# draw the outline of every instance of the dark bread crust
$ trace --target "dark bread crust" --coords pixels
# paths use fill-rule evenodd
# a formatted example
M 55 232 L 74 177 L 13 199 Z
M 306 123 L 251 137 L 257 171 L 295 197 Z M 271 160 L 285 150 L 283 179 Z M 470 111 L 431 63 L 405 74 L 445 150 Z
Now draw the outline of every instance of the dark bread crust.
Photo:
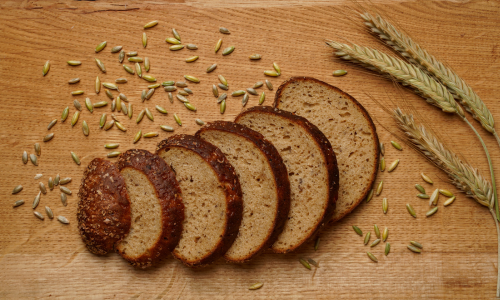
M 282 94 L 289 84 L 296 82 L 300 82 L 305 83 L 310 82 L 314 82 L 334 91 L 340 94 L 351 101 L 361 112 L 368 122 L 375 141 L 374 146 L 375 153 L 376 155 L 374 163 L 372 167 L 372 175 L 369 183 L 363 192 L 361 197 L 354 202 L 351 208 L 337 218 L 330 221 L 336 222 L 354 210 L 367 196 L 375 182 L 378 171 L 380 154 L 379 141 L 375 125 L 369 114 L 363 106 L 354 98 L 340 89 L 327 83 L 311 77 L 291 77 L 280 85 L 275 95 L 275 99 L 273 105 L 274 107 L 279 108 L 281 101 L 280 101 Z
M 161 141 L 157 146 L 156 155 L 163 151 L 169 151 L 170 148 L 179 147 L 193 151 L 209 164 L 217 175 L 219 181 L 225 192 L 227 208 L 226 215 L 226 228 L 215 250 L 203 258 L 195 262 L 187 262 L 178 257 L 174 253 L 174 256 L 186 265 L 190 267 L 195 267 L 207 265 L 224 255 L 232 245 L 238 233 L 241 222 L 243 209 L 242 198 L 242 193 L 238 178 L 233 167 L 227 160 L 224 154 L 215 146 L 205 141 L 194 136 L 186 135 L 175 135 Z
M 223 131 L 235 134 L 244 138 L 254 144 L 266 158 L 269 165 L 274 175 L 275 185 L 277 189 L 277 196 L 278 200 L 277 213 L 273 225 L 272 231 L 267 237 L 265 241 L 256 252 L 240 260 L 230 260 L 226 257 L 229 262 L 242 263 L 248 261 L 255 257 L 265 250 L 272 246 L 282 232 L 289 213 L 290 203 L 290 184 L 287 170 L 279 153 L 276 148 L 259 133 L 243 125 L 232 122 L 220 121 L 216 121 L 207 124 L 196 133 L 196 137 L 201 138 L 202 133 L 210 130 Z
M 137 149 L 130 149 L 120 155 L 117 164 L 120 171 L 126 168 L 132 168 L 143 173 L 154 187 L 162 209 L 161 215 L 163 228 L 159 238 L 155 244 L 149 251 L 138 258 L 131 258 L 125 253 L 120 253 L 132 266 L 140 268 L 145 268 L 153 265 L 169 254 L 178 244 L 182 231 L 182 225 L 184 218 L 184 207 L 181 196 L 181 192 L 174 173 L 166 163 L 160 157 L 145 150 Z
M 335 210 L 339 187 L 339 172 L 335 154 L 329 141 L 323 133 L 313 124 L 306 119 L 302 117 L 289 112 L 268 106 L 254 106 L 241 113 L 236 117 L 235 122 L 237 123 L 240 118 L 249 113 L 254 112 L 271 115 L 278 115 L 287 119 L 305 129 L 318 145 L 322 152 L 324 157 L 328 173 L 328 183 L 329 187 L 328 204 L 323 215 L 315 230 L 307 237 L 303 241 L 300 245 L 292 249 L 288 249 L 283 252 L 277 251 L 273 249 L 273 251 L 280 253 L 287 253 L 293 251 L 303 244 L 307 241 L 315 237 L 323 227 L 331 218 Z
M 104 255 L 115 250 L 116 243 L 122 240 L 129 232 L 131 223 L 130 204 L 125 182 L 117 167 L 112 163 L 104 159 L 96 158 L 91 161 L 84 173 L 78 195 L 79 199 L 77 212 L 78 228 L 83 241 L 86 245 L 89 251 L 98 255 Z

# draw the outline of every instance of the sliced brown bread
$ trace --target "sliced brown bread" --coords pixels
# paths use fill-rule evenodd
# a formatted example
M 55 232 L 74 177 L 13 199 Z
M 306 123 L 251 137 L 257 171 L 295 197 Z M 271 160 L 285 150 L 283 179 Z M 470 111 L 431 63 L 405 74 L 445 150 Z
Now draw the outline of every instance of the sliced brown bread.
M 242 193 L 238 179 L 233 168 L 224 155 L 217 147 L 197 137 L 186 135 L 175 135 L 158 143 L 156 152 L 174 171 L 182 192 L 186 217 L 183 223 L 183 232 L 178 245 L 173 252 L 174 256 L 186 265 L 191 267 L 207 265 L 222 257 L 231 246 L 237 236 L 242 216 Z
M 352 211 L 368 194 L 375 180 L 379 162 L 379 142 L 374 123 L 368 113 L 361 104 L 348 94 L 333 86 L 313 78 L 303 77 L 292 77 L 281 85 L 277 90 L 274 105 L 275 107 L 292 112 L 306 118 L 323 132 L 329 140 L 337 157 L 340 179 L 339 199 L 332 221 L 337 221 Z
M 283 231 L 272 246 L 272 250 L 279 253 L 286 253 L 296 249 L 305 242 L 316 235 L 322 226 L 329 221 L 335 209 L 335 203 L 337 199 L 339 177 L 335 155 L 328 140 L 319 129 L 304 118 L 272 107 L 259 106 L 250 108 L 237 116 L 235 122 L 244 125 L 260 133 L 278 149 L 287 168 L 289 177 L 291 190 L 290 211 Z
M 104 255 L 115 250 L 116 243 L 121 241 L 129 232 L 131 222 L 129 198 L 126 189 L 125 182 L 118 169 L 114 164 L 104 159 L 96 158 L 90 162 L 83 176 L 78 194 L 79 200 L 77 214 L 78 226 L 80 234 L 89 251 L 95 254 Z
M 283 230 L 288 215 L 290 203 L 290 184 L 288 178 L 287 170 L 279 153 L 274 146 L 259 133 L 245 126 L 231 122 L 218 121 L 208 124 L 197 132 L 196 136 L 209 142 L 220 149 L 234 168 L 241 186 L 243 203 L 243 215 L 237 238 L 224 256 L 227 261 L 238 263 L 248 261 L 272 245 Z
M 130 198 L 131 216 L 132 221 L 129 234 L 117 246 L 117 250 L 123 258 L 135 267 L 144 268 L 152 266 L 170 253 L 178 244 L 182 230 L 182 225 L 184 218 L 184 208 L 181 196 L 181 192 L 173 172 L 169 167 L 160 157 L 145 150 L 131 149 L 121 154 L 117 164 L 126 184 L 128 194 Z

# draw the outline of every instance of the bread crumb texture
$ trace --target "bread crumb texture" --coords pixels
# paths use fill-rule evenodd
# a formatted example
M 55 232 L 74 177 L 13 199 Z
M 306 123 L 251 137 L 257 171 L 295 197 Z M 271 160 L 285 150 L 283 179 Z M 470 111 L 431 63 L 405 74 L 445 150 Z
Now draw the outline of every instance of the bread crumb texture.
M 131 213 L 132 219 L 130 232 L 126 238 L 119 244 L 118 249 L 122 254 L 132 259 L 137 259 L 152 249 L 160 237 L 163 228 L 162 224 L 161 207 L 154 187 L 145 175 L 141 172 L 135 169 L 129 167 L 121 170 L 121 173 L 125 180 L 129 196 L 131 200 Z

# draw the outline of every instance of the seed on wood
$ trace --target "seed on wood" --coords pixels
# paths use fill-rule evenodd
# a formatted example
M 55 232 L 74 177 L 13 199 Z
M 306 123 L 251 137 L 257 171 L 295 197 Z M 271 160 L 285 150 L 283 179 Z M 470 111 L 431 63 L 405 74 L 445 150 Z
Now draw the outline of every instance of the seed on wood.
M 114 126 L 115 121 L 113 120 L 108 121 L 104 126 L 103 129 L 106 131 L 110 129 Z
M 222 41 L 224 40 L 220 39 L 219 39 L 214 49 L 216 54 L 219 50 L 222 44 Z M 44 74 L 45 76 L 45 73 Z
M 363 234 L 360 228 L 354 225 L 352 227 L 355 232 L 359 235 L 362 236 Z
M 36 155 L 32 154 L 30 154 L 29 157 L 30 157 L 30 161 L 31 161 L 33 165 L 38 166 L 38 163 Z
M 113 158 L 118 156 L 122 153 L 118 151 L 113 151 L 115 152 L 111 152 L 107 154 L 108 159 L 109 158 Z
M 169 132 L 173 132 L 174 130 L 174 128 L 166 125 L 161 125 L 160 128 L 165 131 Z
M 35 153 L 38 155 L 36 156 L 40 156 L 41 154 L 41 147 L 39 143 L 35 143 L 34 146 Z
M 13 189 L 12 194 L 16 194 L 22 191 L 23 187 L 22 185 L 19 185 L 17 186 Z
M 396 149 L 402 151 L 402 147 L 401 146 L 398 142 L 394 141 L 391 141 L 392 146 Z
M 445 201 L 443 205 L 446 206 L 447 206 L 453 203 L 456 198 L 454 195 L 453 197 L 452 197 Z
M 367 252 L 368 257 L 373 261 L 376 262 L 378 262 L 378 260 L 371 252 Z
M 269 90 L 273 90 L 273 86 L 271 82 L 269 80 L 265 80 L 265 83 L 267 87 Z
M 184 45 L 173 45 L 168 48 L 172 51 L 176 51 L 180 50 L 184 48 Z
M 80 80 L 80 78 L 73 78 L 69 80 L 68 83 L 70 84 L 74 84 L 79 82 Z
M 72 158 L 77 165 L 80 165 L 80 160 L 77 155 L 73 152 L 71 150 L 70 154 L 71 153 Z
M 150 61 L 148 57 L 145 57 L 144 60 L 144 67 L 146 72 L 149 72 L 150 68 Z
M 66 62 L 68 63 L 67 64 L 71 66 L 77 66 L 81 65 L 81 61 L 71 60 Z
M 116 46 L 111 49 L 111 53 L 116 53 L 120 51 L 120 49 L 121 51 L 123 47 L 121 46 Z
M 55 120 L 52 120 L 49 124 L 47 128 L 47 130 L 49 130 L 57 123 L 57 119 L 53 119 Z
M 213 64 L 207 68 L 206 73 L 209 73 L 215 70 L 217 66 L 217 64 Z
M 32 205 L 32 209 L 36 209 L 36 208 L 38 205 L 40 201 L 41 193 L 42 192 L 39 192 L 36 197 L 35 197 Z
M 128 60 L 129 62 L 142 63 L 143 63 L 143 58 L 134 56 L 135 57 L 129 57 Z
M 374 189 L 371 189 L 368 194 L 366 198 L 366 202 L 369 202 L 372 198 L 374 193 Z
M 63 111 L 61 117 L 61 122 L 63 122 L 67 119 L 69 112 L 69 107 L 66 107 Z
M 158 23 L 158 21 L 156 20 L 152 21 L 151 21 L 147 23 L 144 25 L 144 29 L 145 29 L 151 28 L 157 25 Z
M 44 216 L 40 213 L 36 211 L 34 211 L 34 215 L 41 220 L 44 220 Z
M 407 205 L 406 203 L 406 207 L 409 214 L 415 218 L 416 218 L 416 213 L 412 206 L 408 203 Z
M 49 133 L 51 134 L 46 135 L 43 139 L 44 142 L 48 142 L 49 141 L 54 137 L 54 133 Z
M 127 129 L 119 122 L 115 122 L 116 127 L 120 130 L 124 132 L 126 132 Z
M 61 199 L 62 204 L 65 206 L 67 206 L 67 195 L 65 193 L 61 193 L 60 197 Z
M 181 38 L 179 34 L 176 30 L 177 29 L 172 28 L 172 32 L 174 36 L 177 40 L 181 41 Z
M 226 107 L 226 100 L 223 100 L 220 104 L 220 113 L 223 114 L 224 114 Z
M 106 69 L 104 65 L 101 60 L 100 60 L 97 58 L 95 58 L 96 63 L 99 69 L 104 73 L 106 73 Z
M 96 46 L 95 51 L 97 53 L 101 51 L 106 47 L 107 43 L 105 40 L 104 42 L 103 42 Z
M 43 76 L 44 76 L 49 72 L 50 68 L 50 62 L 49 60 L 47 61 L 46 62 L 43 67 Z

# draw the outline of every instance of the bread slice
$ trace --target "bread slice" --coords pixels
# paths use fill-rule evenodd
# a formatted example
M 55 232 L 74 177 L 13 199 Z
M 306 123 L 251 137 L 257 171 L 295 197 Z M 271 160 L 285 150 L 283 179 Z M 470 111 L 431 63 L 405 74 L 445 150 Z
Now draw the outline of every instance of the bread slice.
M 368 113 L 361 104 L 348 94 L 333 86 L 313 78 L 303 77 L 292 77 L 281 85 L 277 90 L 274 105 L 275 107 L 292 112 L 306 118 L 323 132 L 329 140 L 336 155 L 340 174 L 339 200 L 332 221 L 337 221 L 352 211 L 368 194 L 375 180 L 379 162 L 379 143 L 375 126 Z
M 184 208 L 181 196 L 181 192 L 173 172 L 161 158 L 145 150 L 131 149 L 120 155 L 118 162 L 119 169 L 125 181 L 130 199 L 131 213 L 131 227 L 128 236 L 117 245 L 117 250 L 122 257 L 135 267 L 144 268 L 152 266 L 170 253 L 178 244 L 182 230 L 182 225 L 184 218 Z
M 78 228 L 83 241 L 90 252 L 99 255 L 104 255 L 115 250 L 116 243 L 120 241 L 128 234 L 131 222 L 129 198 L 126 189 L 125 182 L 118 169 L 114 164 L 104 159 L 96 158 L 90 162 L 83 176 L 78 194 L 79 200 L 77 214 Z
M 282 231 L 289 212 L 290 200 L 290 185 L 286 168 L 280 155 L 276 148 L 259 133 L 245 126 L 231 122 L 218 121 L 208 124 L 197 132 L 196 136 L 209 142 L 220 149 L 234 168 L 242 189 L 243 209 L 243 215 L 238 235 L 233 244 L 223 257 L 230 262 L 240 263 L 250 260 L 272 245 Z
M 173 252 L 174 256 L 186 265 L 191 267 L 207 265 L 224 255 L 233 243 L 238 233 L 242 216 L 242 194 L 239 182 L 234 169 L 220 150 L 211 144 L 194 136 L 184 135 L 174 135 L 158 144 L 156 152 L 174 171 L 182 192 L 186 216 L 183 225 L 182 236 L 178 245 Z
M 235 122 L 246 126 L 259 132 L 277 148 L 281 155 L 288 171 L 291 189 L 290 211 L 283 231 L 276 241 L 272 246 L 272 250 L 279 253 L 286 253 L 296 249 L 309 239 L 314 237 L 325 223 L 329 221 L 335 209 L 335 204 L 337 197 L 339 177 L 335 155 L 327 138 L 312 124 L 302 117 L 275 108 L 258 106 L 250 108 L 237 116 Z

